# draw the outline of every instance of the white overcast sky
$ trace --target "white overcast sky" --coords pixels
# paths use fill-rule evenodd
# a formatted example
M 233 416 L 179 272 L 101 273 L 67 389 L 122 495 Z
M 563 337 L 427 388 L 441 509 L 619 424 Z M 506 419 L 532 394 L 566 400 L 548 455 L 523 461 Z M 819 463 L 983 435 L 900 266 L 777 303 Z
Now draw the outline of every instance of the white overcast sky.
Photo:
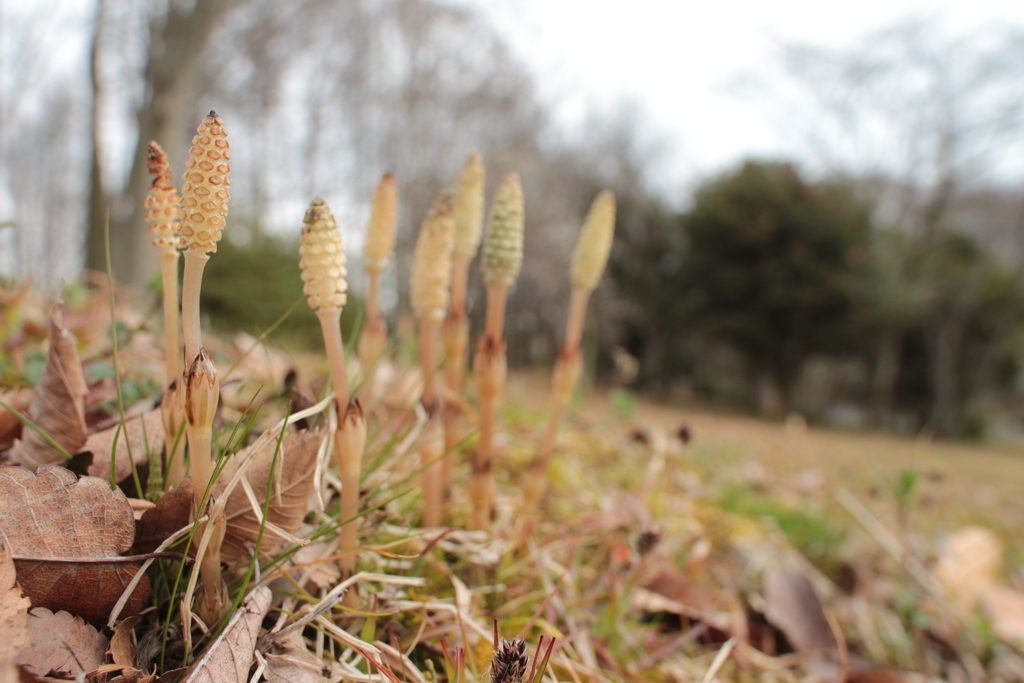
M 930 18 L 951 33 L 967 33 L 989 26 L 1011 24 L 1024 27 L 1024 0 L 960 0 L 941 2 L 922 0 L 856 0 L 852 2 L 725 0 L 686 3 L 678 0 L 467 0 L 491 13 L 514 41 L 522 57 L 537 67 L 543 92 L 563 102 L 560 113 L 569 122 L 590 107 L 611 106 L 623 99 L 637 104 L 659 133 L 666 135 L 668 170 L 674 177 L 671 184 L 693 181 L 696 177 L 721 168 L 748 154 L 800 155 L 797 143 L 773 128 L 766 107 L 729 91 L 728 84 L 736 75 L 768 61 L 778 40 L 808 41 L 835 46 L 853 45 L 864 34 L 910 18 Z

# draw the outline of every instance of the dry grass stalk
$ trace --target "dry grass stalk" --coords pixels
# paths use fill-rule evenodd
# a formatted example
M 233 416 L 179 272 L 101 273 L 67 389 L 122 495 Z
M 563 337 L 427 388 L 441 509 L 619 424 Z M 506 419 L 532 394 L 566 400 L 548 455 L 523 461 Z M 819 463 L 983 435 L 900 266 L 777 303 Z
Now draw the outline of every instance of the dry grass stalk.
M 411 304 L 417 318 L 420 341 L 420 359 L 424 382 L 422 402 L 432 420 L 439 419 L 443 403 L 436 370 L 438 365 L 437 344 L 442 321 L 449 304 L 449 291 L 455 226 L 454 219 L 454 194 L 446 192 L 436 199 L 423 223 L 417 240 L 411 277 Z M 440 444 L 434 448 L 432 440 L 420 449 L 424 472 L 422 481 L 424 492 L 423 526 L 439 526 L 441 522 L 441 506 L 443 499 L 440 456 Z
M 475 530 L 487 530 L 490 525 L 494 495 L 494 459 L 493 444 L 498 410 L 507 372 L 504 335 L 503 331 L 507 293 L 519 273 L 522 264 L 524 223 L 522 191 L 518 174 L 513 173 L 506 177 L 497 190 L 483 247 L 482 269 L 487 292 L 487 310 L 485 331 L 478 343 L 473 370 L 480 404 L 479 439 L 470 486 L 470 495 L 473 506 L 473 526 Z
M 398 192 L 394 176 L 389 173 L 383 176 L 375 193 L 363 251 L 363 262 L 368 278 L 364 324 L 357 345 L 357 353 L 364 372 L 363 386 L 369 391 L 372 386 L 377 362 L 387 345 L 387 325 L 379 310 L 379 297 L 380 277 L 391 259 L 395 243 L 395 232 L 397 216 Z
M 442 338 L 445 350 L 445 377 L 448 391 L 461 396 L 468 344 L 467 291 L 469 265 L 479 249 L 483 214 L 485 172 L 482 157 L 474 151 L 466 161 L 458 178 L 454 209 L 455 228 L 452 273 L 451 307 L 442 327 Z M 452 472 L 455 462 L 455 447 L 461 439 L 461 411 L 454 402 L 448 402 L 444 410 L 445 453 L 442 463 L 442 485 L 446 493 L 452 482 Z
M 552 398 L 548 421 L 537 455 L 524 477 L 524 514 L 520 538 L 528 531 L 528 525 L 546 486 L 548 465 L 560 422 L 578 383 L 582 367 L 581 341 L 589 297 L 599 282 L 606 266 L 613 238 L 615 217 L 615 199 L 612 191 L 604 190 L 595 199 L 578 237 L 571 266 L 572 293 L 565 337 L 552 377 Z
M 167 392 L 162 403 L 162 417 L 165 429 L 165 458 L 169 466 L 165 474 L 165 485 L 177 486 L 186 474 L 183 441 L 175 445 L 184 423 L 184 408 L 183 393 L 176 390 L 177 382 L 183 371 L 179 335 L 178 284 L 177 272 L 179 256 L 178 250 L 182 243 L 178 220 L 181 200 L 172 179 L 172 174 L 166 154 L 158 143 L 150 141 L 147 151 L 148 170 L 154 178 L 144 201 L 145 217 L 149 233 L 154 236 L 153 245 L 158 250 L 161 267 L 165 340 L 165 359 Z

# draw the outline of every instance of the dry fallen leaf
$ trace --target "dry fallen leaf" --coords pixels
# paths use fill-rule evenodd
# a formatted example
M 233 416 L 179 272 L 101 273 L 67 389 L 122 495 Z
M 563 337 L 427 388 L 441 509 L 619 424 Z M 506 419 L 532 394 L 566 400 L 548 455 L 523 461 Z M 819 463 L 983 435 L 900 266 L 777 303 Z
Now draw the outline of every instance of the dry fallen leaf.
M 323 559 L 335 555 L 337 551 L 336 539 L 330 542 L 313 543 L 297 550 L 291 558 L 292 566 L 303 566 L 302 571 L 293 573 L 293 577 L 305 577 L 307 581 L 317 588 L 321 589 L 334 587 L 340 582 L 341 574 L 337 561 Z
M 124 590 L 140 568 L 137 564 L 120 561 L 119 555 L 132 547 L 135 525 L 130 505 L 120 489 L 110 489 L 110 483 L 94 477 L 78 477 L 65 468 L 44 465 L 36 475 L 21 467 L 0 467 L 0 507 L 4 512 L 3 522 L 13 556 L 33 559 L 15 561 L 19 583 L 34 605 L 71 612 L 93 622 L 104 621 Z M 129 617 L 140 609 L 149 593 L 149 579 L 143 577 L 121 614 Z
M 93 671 L 102 665 L 108 645 L 107 639 L 91 625 L 65 611 L 54 613 L 43 607 L 34 607 L 29 614 L 27 632 L 31 642 L 17 657 L 17 663 L 37 675 L 44 676 L 52 672 L 77 676 Z
M 974 526 L 957 530 L 947 535 L 935 571 L 935 577 L 951 598 L 964 610 L 970 610 L 981 596 L 997 586 L 1003 567 L 1003 546 L 993 532 L 986 528 Z
M 271 498 L 267 516 L 269 521 L 288 532 L 298 531 L 309 508 L 309 502 L 314 483 L 313 473 L 320 441 L 320 431 L 303 430 L 288 434 L 284 439 L 275 469 L 275 476 L 269 487 Z M 260 521 L 243 489 L 240 485 L 232 493 L 226 506 L 227 530 L 221 550 L 222 560 L 226 562 L 247 561 L 252 553 L 248 546 L 254 546 L 259 535 Z M 255 461 L 248 472 L 247 478 L 257 501 L 262 505 L 268 493 L 268 481 L 276 444 L 276 438 L 255 452 Z M 285 538 L 265 528 L 261 546 L 261 552 L 270 552 L 284 544 Z M 226 485 L 231 473 L 225 470 L 220 483 Z
M 313 471 L 320 440 L 319 432 L 302 430 L 288 434 L 284 440 L 276 471 L 280 475 L 279 484 L 271 486 L 271 498 L 268 516 L 270 522 L 289 532 L 298 530 L 307 512 L 314 481 Z M 162 496 L 154 508 L 145 512 L 138 524 L 136 550 L 150 551 L 172 533 L 188 524 L 192 497 L 191 478 L 183 479 L 177 489 Z M 228 563 L 246 561 L 251 557 L 249 547 L 254 546 L 259 535 L 259 520 L 243 487 L 239 483 L 232 492 L 226 504 L 227 530 L 221 550 L 221 560 Z M 264 503 L 271 463 L 277 440 L 264 443 L 253 456 L 255 460 L 246 475 L 258 504 Z M 225 468 L 214 487 L 214 498 L 222 492 L 248 451 L 243 451 L 233 456 L 233 463 Z M 272 552 L 287 540 L 267 526 L 264 531 L 261 548 L 265 552 Z
M 204 654 L 190 666 L 182 683 L 247 683 L 250 667 L 252 663 L 262 621 L 269 608 L 271 597 L 271 590 L 262 586 L 255 589 L 246 597 L 220 637 L 212 643 Z
M 134 667 L 134 654 L 133 633 L 135 625 L 139 622 L 140 617 L 134 616 L 120 622 L 114 628 L 114 633 L 110 641 L 110 647 L 109 651 L 115 664 L 126 667 Z
M 120 675 L 110 679 L 109 683 L 152 683 L 158 679 L 156 673 L 148 674 L 138 669 L 130 668 L 125 668 Z
M 137 468 L 147 464 L 147 443 L 150 450 L 162 449 L 165 435 L 160 409 L 156 409 L 127 420 L 127 431 L 119 425 L 89 436 L 82 450 L 92 453 L 91 463 L 87 469 L 87 474 L 109 481 L 111 453 L 113 449 L 115 436 L 117 436 L 117 451 L 115 467 L 115 481 L 122 482 L 131 475 L 131 464 L 128 456 L 129 446 Z
M 705 584 L 693 581 L 685 573 L 667 566 L 655 572 L 634 595 L 633 606 L 637 609 L 648 612 L 666 612 L 690 619 L 703 622 L 714 628 L 730 634 L 741 629 L 742 625 L 736 624 L 731 614 L 731 607 L 722 593 Z
M 119 670 L 119 675 L 109 679 L 109 683 L 149 683 L 157 678 L 155 673 L 150 674 L 135 668 L 135 657 L 134 628 L 140 620 L 140 616 L 133 616 L 118 623 L 111 638 L 108 651 L 114 663 L 103 666 L 111 673 Z
M 829 658 L 838 651 L 838 645 L 826 618 L 820 601 L 810 581 L 802 573 L 787 571 L 773 571 L 767 573 L 764 580 L 766 606 L 765 615 L 769 622 L 784 633 L 797 652 L 812 659 Z
M 37 426 L 70 454 L 77 453 L 85 442 L 84 398 L 88 390 L 76 346 L 77 340 L 62 324 L 62 302 L 58 301 L 50 311 L 50 345 L 48 359 L 39 382 L 33 394 L 27 417 Z M 10 454 L 11 460 L 34 471 L 41 465 L 62 462 L 65 457 L 32 428 L 23 429 L 21 439 L 16 440 Z
M 265 657 L 267 663 L 264 675 L 269 683 L 319 683 L 326 680 L 323 674 L 323 663 L 316 656 L 309 652 L 300 633 L 296 631 L 275 642 L 271 652 L 266 653 Z
M 991 621 L 994 632 L 1001 639 L 1019 646 L 1024 645 L 1024 594 L 1005 587 L 991 587 L 981 597 L 982 604 L 985 612 Z
M 30 600 L 22 596 L 22 592 L 16 581 L 16 571 L 11 555 L 10 544 L 5 535 L 0 531 L 0 673 L 2 673 L 2 667 L 12 662 L 17 654 L 28 643 L 26 630 Z
M 0 405 L 0 453 L 12 446 L 14 440 L 20 437 L 22 433 L 23 423 L 15 414 Z M 0 399 L 3 403 L 24 415 L 30 408 L 33 391 L 29 387 L 6 392 Z
M 168 491 L 158 499 L 154 506 L 144 511 L 136 523 L 134 551 L 139 553 L 152 552 L 169 536 L 190 523 L 190 511 L 192 503 L 192 489 L 190 477 L 185 477 L 176 488 Z

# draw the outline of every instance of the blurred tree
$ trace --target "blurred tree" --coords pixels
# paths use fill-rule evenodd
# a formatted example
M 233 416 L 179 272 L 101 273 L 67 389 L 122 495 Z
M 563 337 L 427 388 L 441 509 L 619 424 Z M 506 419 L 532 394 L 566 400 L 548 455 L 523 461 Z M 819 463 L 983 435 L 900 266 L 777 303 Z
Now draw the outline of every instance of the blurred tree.
M 694 321 L 706 335 L 726 341 L 745 355 L 761 383 L 760 407 L 770 414 L 785 409 L 789 393 L 806 358 L 812 353 L 848 351 L 852 337 L 858 278 L 865 276 L 871 226 L 869 207 L 856 199 L 848 188 L 824 182 L 809 184 L 787 163 L 746 162 L 740 168 L 700 187 L 685 220 L 687 244 L 680 266 L 682 287 L 672 293 L 688 292 Z
M 683 344 L 692 331 L 693 314 L 692 291 L 687 288 L 686 274 L 681 270 L 686 244 L 683 216 L 668 209 L 657 199 L 642 193 L 634 192 L 617 197 L 616 233 L 608 268 L 608 279 L 612 282 L 615 298 L 607 311 L 615 326 L 614 340 L 640 361 L 639 382 L 663 392 L 667 391 L 673 379 L 688 369 Z
M 298 239 L 269 235 L 254 221 L 238 220 L 234 228 L 218 246 L 217 257 L 211 259 L 204 274 L 203 311 L 213 328 L 226 334 L 242 331 L 256 336 L 265 331 L 298 301 L 298 305 L 274 335 L 275 343 L 307 350 L 323 350 L 320 323 L 304 299 L 298 259 Z M 359 299 L 350 293 L 343 311 L 341 324 L 344 340 L 350 340 L 362 310 Z
M 38 260 L 47 237 L 63 259 L 63 277 L 75 273 L 82 223 L 89 221 L 88 266 L 103 268 L 102 226 L 110 205 L 114 277 L 130 283 L 144 283 L 155 270 L 154 256 L 138 212 L 148 181 L 141 154 L 150 137 L 163 143 L 178 182 L 194 128 L 210 108 L 225 116 L 232 140 L 232 199 L 226 234 L 241 220 L 254 221 L 269 231 L 299 229 L 303 208 L 317 195 L 331 203 L 355 257 L 375 184 L 385 170 L 395 173 L 400 186 L 398 250 L 383 291 L 385 307 L 403 307 L 413 239 L 431 200 L 451 181 L 473 147 L 485 155 L 489 194 L 506 173 L 517 170 L 523 178 L 527 216 L 525 269 L 508 301 L 509 357 L 515 363 L 548 361 L 558 347 L 568 299 L 568 259 L 586 208 L 598 190 L 610 186 L 620 194 L 642 187 L 653 172 L 649 125 L 636 117 L 637 106 L 597 109 L 587 120 L 562 128 L 549 115 L 550 101 L 538 94 L 533 75 L 483 9 L 441 0 L 294 0 L 160 0 L 148 4 L 125 0 L 93 0 L 73 28 L 92 40 L 73 77 L 46 87 L 65 96 L 47 98 L 46 115 L 17 111 L 20 76 L 0 85 L 0 152 L 8 163 L 14 150 L 37 149 L 21 157 L 17 177 L 0 168 L 0 188 L 13 196 L 18 234 L 19 261 L 41 272 Z M 25 41 L 5 42 L 25 51 L 0 50 L 0 59 L 14 54 L 33 78 L 33 99 L 44 100 L 31 57 L 39 35 L 56 35 L 39 10 L 15 30 L 0 23 L 4 37 L 24 35 Z M 58 195 L 75 212 L 70 218 L 57 201 L 56 180 L 35 181 L 51 165 L 76 184 L 73 192 Z M 67 128 L 30 139 L 25 132 L 37 123 L 41 134 L 58 119 Z M 478 282 L 471 282 L 471 314 L 480 314 Z M 361 287 L 361 270 L 353 257 L 351 286 Z M 33 193 L 13 192 L 32 178 Z M 52 214 L 52 237 L 40 220 Z M 78 155 L 71 166 L 62 155 L 68 149 Z M 47 42 L 40 56 L 55 52 Z
M 177 144 L 194 120 L 201 121 L 201 115 L 196 110 L 195 97 L 204 72 L 206 49 L 223 17 L 231 8 L 247 0 L 204 0 L 200 2 L 169 0 L 149 16 L 149 38 L 144 65 L 142 95 L 134 111 L 138 133 L 125 194 L 130 201 L 120 203 L 125 209 L 111 213 L 111 256 L 118 278 L 135 285 L 142 285 L 156 268 L 156 257 L 142 223 L 141 201 L 150 183 L 146 162 L 146 148 L 150 140 L 165 141 L 172 161 L 181 163 L 184 158 Z M 98 0 L 99 9 L 92 49 L 92 70 L 94 126 L 93 135 L 94 150 L 91 178 L 89 223 L 86 244 L 86 268 L 105 270 L 103 223 L 110 198 L 104 187 L 99 147 L 98 118 L 103 82 L 97 71 L 103 44 L 104 17 L 110 11 L 109 0 Z
M 864 347 L 856 350 L 856 354 L 864 357 L 872 368 L 869 390 L 868 415 L 870 426 L 892 427 L 895 392 L 901 369 L 902 340 L 909 330 L 920 325 L 924 317 L 929 289 L 907 271 L 909 240 L 906 234 L 893 230 L 875 230 L 871 236 L 870 257 L 867 276 L 861 279 L 858 300 L 857 322 L 864 332 L 862 339 Z
M 1004 370 L 1014 365 L 1019 331 L 1023 312 L 1021 283 L 1016 273 L 988 254 L 976 240 L 954 231 L 943 231 L 935 236 L 932 247 L 923 259 L 921 275 L 928 294 L 919 330 L 928 358 L 929 403 L 926 416 L 928 425 L 942 434 L 959 435 L 977 431 L 977 416 L 968 414 L 970 406 L 1013 379 Z
M 940 433 L 955 433 L 959 427 L 955 370 L 963 333 L 965 311 L 974 310 L 978 296 L 974 278 L 961 282 L 961 287 L 947 291 L 942 281 L 925 277 L 932 250 L 947 247 L 951 226 L 987 240 L 1006 238 L 995 233 L 1005 221 L 979 210 L 973 198 L 989 184 L 1002 184 L 1019 173 L 1019 160 L 1024 149 L 1024 113 L 1019 94 L 1024 88 L 1024 33 L 1011 27 L 985 28 L 972 34 L 950 35 L 936 22 L 912 20 L 874 33 L 847 49 L 795 43 L 781 45 L 775 72 L 745 82 L 756 87 L 758 97 L 775 97 L 784 129 L 802 138 L 815 161 L 828 171 L 859 179 L 860 191 L 876 205 L 876 219 L 905 235 L 898 264 L 890 255 L 884 270 L 891 283 L 888 305 L 873 361 L 873 412 L 880 422 L 887 421 L 897 384 L 901 342 L 918 322 L 912 314 L 903 320 L 906 302 L 896 301 L 910 290 L 919 298 L 927 286 L 941 287 L 931 298 L 947 304 L 928 309 L 926 356 L 929 367 L 932 429 Z M 1024 244 L 1018 238 L 1014 249 L 1004 250 L 1003 257 L 1024 263 Z M 1001 212 L 996 201 L 987 204 Z M 1016 225 L 1024 215 L 1019 208 Z

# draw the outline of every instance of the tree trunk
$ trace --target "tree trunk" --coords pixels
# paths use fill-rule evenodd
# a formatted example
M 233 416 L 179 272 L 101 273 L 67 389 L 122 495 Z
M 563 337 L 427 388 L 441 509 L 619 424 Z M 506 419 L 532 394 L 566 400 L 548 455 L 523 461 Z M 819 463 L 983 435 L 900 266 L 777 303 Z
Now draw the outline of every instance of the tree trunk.
M 783 379 L 784 373 L 778 365 L 773 362 L 761 368 L 758 373 L 757 394 L 758 410 L 762 417 L 773 419 L 780 419 L 786 415 L 787 409 L 787 382 Z
M 958 435 L 962 429 L 960 374 L 960 360 L 966 323 L 962 316 L 952 315 L 932 327 L 931 357 L 929 364 L 933 398 L 929 421 L 936 433 L 944 435 Z
M 88 224 L 89 234 L 87 242 L 86 267 L 95 270 L 103 270 L 105 266 L 104 226 L 108 201 L 103 183 L 99 114 L 102 98 L 102 84 L 99 70 L 102 47 L 102 35 L 106 20 L 107 0 L 99 0 L 98 4 L 96 24 L 91 49 L 91 67 L 92 103 L 91 116 L 92 152 L 88 214 Z
M 902 346 L 900 330 L 890 328 L 883 331 L 879 343 L 874 371 L 872 379 L 872 399 L 870 420 L 872 425 L 877 428 L 884 428 L 892 423 L 893 402 L 899 370 L 900 355 Z
M 164 146 L 174 169 L 183 170 L 188 130 L 197 126 L 211 107 L 193 101 L 202 72 L 202 56 L 219 21 L 239 0 L 204 0 L 184 9 L 184 3 L 172 3 L 167 15 L 155 19 L 150 27 L 150 45 L 145 75 L 146 97 L 137 117 L 139 135 L 127 188 L 112 208 L 110 222 L 111 256 L 115 277 L 128 285 L 143 285 L 157 269 L 157 256 L 143 225 L 142 202 L 150 181 L 146 164 L 146 148 L 150 140 L 156 140 Z M 87 268 L 103 269 L 103 223 L 90 221 Z M 101 188 L 94 184 L 90 200 L 91 207 L 98 202 L 105 203 Z

